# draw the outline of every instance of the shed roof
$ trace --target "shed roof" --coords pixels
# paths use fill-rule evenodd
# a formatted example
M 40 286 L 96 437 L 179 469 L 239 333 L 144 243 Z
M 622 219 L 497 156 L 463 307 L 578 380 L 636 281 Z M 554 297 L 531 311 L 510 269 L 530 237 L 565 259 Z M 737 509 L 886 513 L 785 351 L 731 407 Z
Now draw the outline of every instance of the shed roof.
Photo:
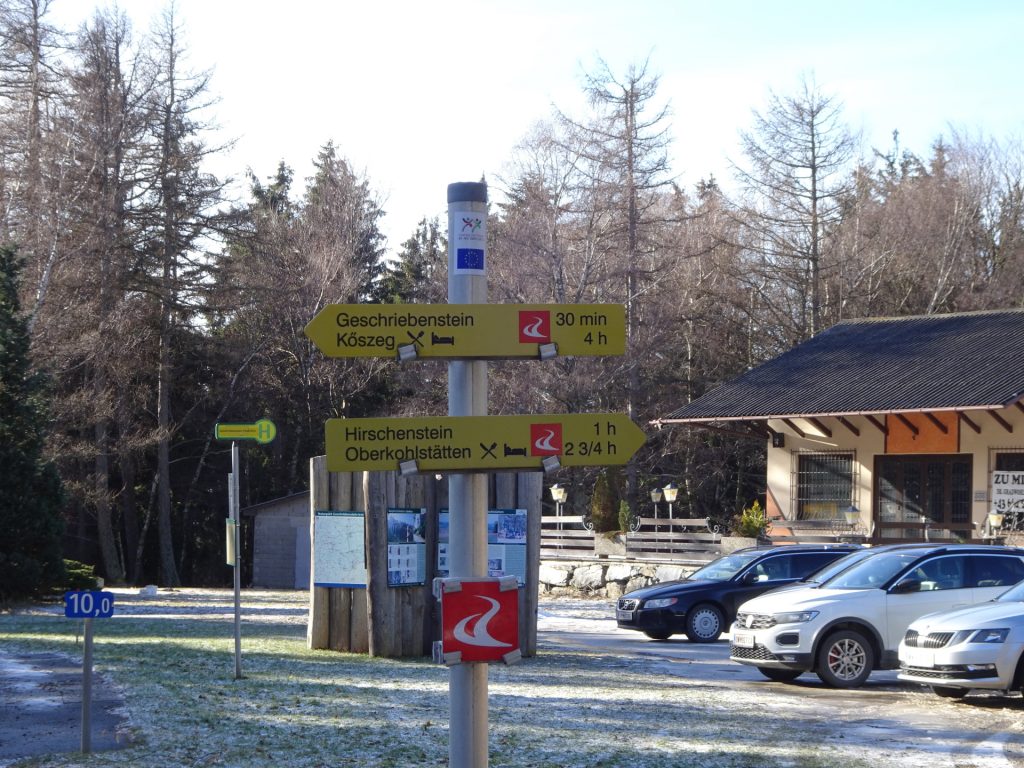
M 1024 397 L 1024 310 L 993 311 L 892 318 L 861 319 L 841 322 L 785 353 L 712 390 L 656 422 L 703 422 L 813 416 L 822 416 L 1003 408 Z

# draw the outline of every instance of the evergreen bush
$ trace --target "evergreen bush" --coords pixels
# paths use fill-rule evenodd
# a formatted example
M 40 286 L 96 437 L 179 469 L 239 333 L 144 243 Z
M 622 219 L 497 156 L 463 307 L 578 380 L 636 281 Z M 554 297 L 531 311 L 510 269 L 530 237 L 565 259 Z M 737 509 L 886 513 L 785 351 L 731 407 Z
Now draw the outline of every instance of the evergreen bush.
M 46 379 L 31 370 L 29 355 L 29 335 L 26 320 L 21 314 L 18 296 L 21 262 L 12 248 L 0 248 L 0 468 L 0 591 L 0 603 L 44 593 L 64 581 L 64 567 L 61 551 L 63 493 L 61 481 L 54 466 L 44 458 Z
M 742 510 L 741 514 L 735 517 L 731 526 L 733 535 L 754 538 L 764 538 L 770 529 L 770 524 L 766 512 L 761 506 L 758 500 L 755 500 L 751 506 Z
M 600 533 L 619 530 L 618 525 L 618 508 L 617 499 L 606 472 L 601 472 L 596 479 L 591 500 L 591 508 L 590 513 L 595 532 Z

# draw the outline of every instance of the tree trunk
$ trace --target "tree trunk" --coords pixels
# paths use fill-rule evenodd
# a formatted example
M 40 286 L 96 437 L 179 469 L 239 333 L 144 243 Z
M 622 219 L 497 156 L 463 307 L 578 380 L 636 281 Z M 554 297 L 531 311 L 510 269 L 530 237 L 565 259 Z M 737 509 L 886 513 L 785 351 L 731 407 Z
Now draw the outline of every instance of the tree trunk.
M 159 555 L 159 576 L 161 584 L 168 587 L 181 586 L 175 561 L 171 517 L 170 465 L 169 454 L 171 435 L 170 412 L 170 382 L 171 376 L 170 353 L 170 318 L 171 310 L 166 302 L 162 310 L 158 381 L 158 424 L 160 433 L 158 443 L 158 523 Z M 169 279 L 170 267 L 165 265 L 165 276 Z

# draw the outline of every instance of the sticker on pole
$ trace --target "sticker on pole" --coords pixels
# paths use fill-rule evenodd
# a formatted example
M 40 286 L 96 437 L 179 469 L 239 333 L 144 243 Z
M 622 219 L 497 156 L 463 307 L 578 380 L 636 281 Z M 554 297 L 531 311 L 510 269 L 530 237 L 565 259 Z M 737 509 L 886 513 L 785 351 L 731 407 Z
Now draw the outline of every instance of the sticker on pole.
M 486 222 L 484 216 L 472 211 L 457 211 L 453 209 L 454 218 L 453 227 L 454 273 L 464 275 L 486 275 Z
M 456 577 L 440 579 L 440 590 L 442 625 L 442 660 L 446 664 L 501 661 L 512 664 L 521 658 L 519 643 L 519 596 L 516 576 L 496 578 L 461 579 Z
M 114 602 L 114 594 L 110 592 L 94 590 L 67 591 L 64 596 L 65 608 L 65 617 L 78 619 L 109 618 L 113 616 Z

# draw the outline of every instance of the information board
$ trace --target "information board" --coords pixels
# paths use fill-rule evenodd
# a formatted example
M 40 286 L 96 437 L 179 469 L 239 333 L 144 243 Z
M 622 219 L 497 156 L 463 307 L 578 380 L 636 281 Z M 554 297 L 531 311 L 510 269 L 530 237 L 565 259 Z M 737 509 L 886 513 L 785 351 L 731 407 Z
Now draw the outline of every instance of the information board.
M 497 509 L 488 511 L 487 533 L 488 539 L 488 577 L 516 576 L 519 585 L 524 586 L 526 582 L 527 564 L 526 546 L 527 536 L 527 509 Z M 449 537 L 449 510 L 441 510 L 439 517 L 438 576 L 445 577 L 449 575 L 448 553 Z
M 356 511 L 318 511 L 314 513 L 313 580 L 314 586 L 364 588 L 367 584 L 367 564 L 365 550 L 364 514 Z
M 388 534 L 388 586 L 422 585 L 426 583 L 426 548 L 424 534 L 426 509 L 389 508 L 387 515 Z

